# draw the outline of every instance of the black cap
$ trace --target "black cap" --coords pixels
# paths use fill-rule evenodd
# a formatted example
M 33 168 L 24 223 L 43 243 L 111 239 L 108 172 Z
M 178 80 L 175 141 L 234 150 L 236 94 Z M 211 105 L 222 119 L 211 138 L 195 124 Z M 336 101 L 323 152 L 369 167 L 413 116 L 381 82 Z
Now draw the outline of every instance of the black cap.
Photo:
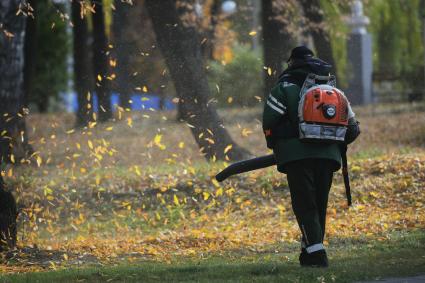
M 314 52 L 305 46 L 299 46 L 292 49 L 291 54 L 288 60 L 288 61 L 292 59 L 305 59 L 314 57 Z

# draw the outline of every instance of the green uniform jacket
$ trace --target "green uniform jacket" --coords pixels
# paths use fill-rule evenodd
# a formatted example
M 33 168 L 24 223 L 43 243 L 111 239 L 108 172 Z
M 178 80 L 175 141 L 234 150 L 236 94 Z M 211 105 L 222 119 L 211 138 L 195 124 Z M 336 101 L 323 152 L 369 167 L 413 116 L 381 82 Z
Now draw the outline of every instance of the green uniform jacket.
M 338 144 L 329 144 L 306 142 L 299 141 L 298 125 L 299 121 L 298 116 L 298 109 L 300 86 L 286 81 L 282 81 L 273 88 L 269 96 L 265 102 L 263 114 L 263 130 L 265 134 L 268 148 L 273 149 L 277 162 L 277 170 L 283 173 L 286 173 L 285 165 L 292 161 L 315 158 L 329 159 L 335 162 L 334 170 L 337 171 L 341 166 L 341 153 Z M 300 70 L 294 72 L 300 72 Z

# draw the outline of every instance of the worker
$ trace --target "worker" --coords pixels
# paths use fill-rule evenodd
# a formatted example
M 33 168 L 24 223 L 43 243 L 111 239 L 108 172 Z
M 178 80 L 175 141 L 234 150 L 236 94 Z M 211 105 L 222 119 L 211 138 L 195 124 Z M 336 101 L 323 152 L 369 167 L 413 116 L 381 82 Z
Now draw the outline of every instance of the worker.
M 273 150 L 276 159 L 278 171 L 286 174 L 290 191 L 292 207 L 301 232 L 301 252 L 299 259 L 301 266 L 328 267 L 328 260 L 324 244 L 327 205 L 334 172 L 341 168 L 341 148 L 353 141 L 360 134 L 359 125 L 348 101 L 343 104 L 327 108 L 325 115 L 334 115 L 340 106 L 346 114 L 347 125 L 343 127 L 344 136 L 334 137 L 336 142 L 320 141 L 310 142 L 302 139 L 300 133 L 304 128 L 300 126 L 300 113 L 303 109 L 299 110 L 300 100 L 308 89 L 307 79 L 311 77 L 316 78 L 315 85 L 321 85 L 330 84 L 330 74 L 332 66 L 324 61 L 315 57 L 313 51 L 303 45 L 293 49 L 287 62 L 288 66 L 279 77 L 279 81 L 271 91 L 265 102 L 263 117 L 263 129 L 267 143 L 267 147 Z M 329 89 L 339 95 L 339 90 L 330 85 Z

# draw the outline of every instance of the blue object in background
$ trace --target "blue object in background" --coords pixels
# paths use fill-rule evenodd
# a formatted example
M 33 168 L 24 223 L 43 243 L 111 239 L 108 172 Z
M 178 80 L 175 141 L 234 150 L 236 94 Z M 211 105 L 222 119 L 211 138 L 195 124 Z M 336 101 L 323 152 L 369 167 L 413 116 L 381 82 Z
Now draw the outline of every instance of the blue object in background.
M 131 105 L 131 109 L 141 111 L 145 110 L 149 110 L 151 108 L 157 110 L 159 109 L 160 102 L 160 98 L 156 96 L 152 95 L 132 95 L 131 98 L 132 101 Z
M 117 107 L 120 103 L 119 95 L 117 95 L 113 94 L 112 96 L 111 94 L 111 105 L 114 112 L 116 109 L 116 105 Z M 97 94 L 95 97 L 96 99 L 97 100 Z M 97 102 L 96 100 L 96 104 Z
M 152 109 L 156 110 L 160 110 L 160 99 L 157 95 L 151 94 L 145 94 L 141 95 L 137 94 L 131 95 L 131 111 L 146 111 Z M 62 94 L 62 98 L 65 104 L 65 109 L 69 112 L 75 113 L 78 109 L 78 105 L 77 96 L 75 92 L 70 92 Z M 118 93 L 111 93 L 111 108 L 115 113 L 119 104 L 120 106 L 120 98 Z M 176 106 L 170 99 L 166 98 L 164 100 L 163 110 L 172 110 L 176 108 Z M 95 112 L 99 112 L 98 102 L 98 98 L 96 94 L 92 92 L 93 98 L 93 108 Z

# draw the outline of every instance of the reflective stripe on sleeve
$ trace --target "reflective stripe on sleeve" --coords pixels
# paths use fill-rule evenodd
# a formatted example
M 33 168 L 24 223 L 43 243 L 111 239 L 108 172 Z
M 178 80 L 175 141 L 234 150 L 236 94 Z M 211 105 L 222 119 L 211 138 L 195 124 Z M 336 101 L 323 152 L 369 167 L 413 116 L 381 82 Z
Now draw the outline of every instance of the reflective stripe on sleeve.
M 320 250 L 324 250 L 325 249 L 323 244 L 321 243 L 317 244 L 315 244 L 306 248 L 306 249 L 309 254 Z
M 269 98 L 276 104 L 282 108 L 284 110 L 286 110 L 286 108 L 282 103 L 278 102 L 278 100 L 271 94 L 269 94 Z
M 273 104 L 268 100 L 267 101 L 267 105 L 277 112 L 281 114 L 282 115 L 284 114 L 284 110 L 283 110 L 279 108 Z

